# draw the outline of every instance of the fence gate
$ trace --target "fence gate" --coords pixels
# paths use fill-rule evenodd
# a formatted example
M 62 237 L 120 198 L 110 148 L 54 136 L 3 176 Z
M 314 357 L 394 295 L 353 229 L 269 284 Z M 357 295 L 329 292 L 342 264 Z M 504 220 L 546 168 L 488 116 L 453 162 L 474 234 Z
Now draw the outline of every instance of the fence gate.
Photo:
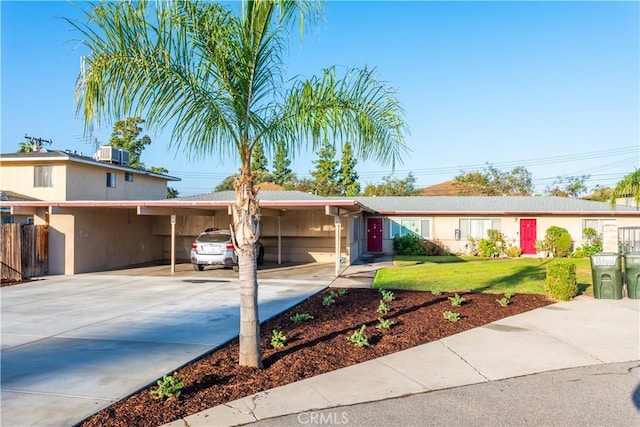
M 618 230 L 618 239 L 620 247 L 620 251 L 624 253 L 636 252 L 640 252 L 640 227 L 619 227 Z
M 2 280 L 22 280 L 31 277 L 44 275 L 48 274 L 48 232 L 46 226 L 42 225 L 10 224 L 1 224 L 0 252 L 1 274 Z

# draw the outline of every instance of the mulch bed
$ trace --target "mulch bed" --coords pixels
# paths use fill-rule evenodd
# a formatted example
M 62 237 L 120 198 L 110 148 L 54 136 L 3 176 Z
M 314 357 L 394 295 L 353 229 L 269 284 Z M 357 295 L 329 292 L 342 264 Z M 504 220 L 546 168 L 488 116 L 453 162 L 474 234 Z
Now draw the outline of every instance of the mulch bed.
M 474 293 L 460 293 L 467 300 L 461 307 L 453 307 L 450 300 L 451 294 L 433 295 L 428 292 L 394 291 L 396 299 L 386 304 L 392 309 L 386 316 L 376 312 L 382 296 L 376 289 L 350 289 L 347 294 L 336 298 L 336 303 L 328 307 L 321 303 L 330 290 L 317 294 L 293 308 L 264 323 L 261 327 L 264 370 L 238 366 L 238 341 L 234 340 L 211 354 L 177 371 L 177 376 L 184 376 L 184 386 L 181 397 L 164 400 L 154 398 L 145 390 L 105 409 L 86 420 L 82 425 L 86 427 L 101 426 L 122 426 L 155 427 L 220 404 L 262 391 L 376 358 L 436 340 L 507 317 L 547 305 L 553 302 L 541 295 L 518 294 L 512 297 L 510 305 L 503 307 L 496 302 L 502 295 Z M 348 337 L 363 324 L 367 325 L 366 332 L 370 346 L 359 348 L 348 341 Z M 288 340 L 284 348 L 274 349 L 269 346 L 273 329 L 281 330 Z M 313 320 L 294 323 L 289 318 L 296 313 L 307 313 L 314 316 Z M 395 322 L 391 329 L 375 329 L 379 317 L 384 317 Z M 454 322 L 442 318 L 445 311 L 460 312 L 461 320 Z

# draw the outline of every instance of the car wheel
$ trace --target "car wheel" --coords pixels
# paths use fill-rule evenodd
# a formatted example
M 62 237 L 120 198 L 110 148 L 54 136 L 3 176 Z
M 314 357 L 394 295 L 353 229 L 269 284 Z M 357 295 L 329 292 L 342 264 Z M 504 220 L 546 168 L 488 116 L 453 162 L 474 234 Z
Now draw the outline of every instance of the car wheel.
M 192 264 L 194 270 L 197 271 L 203 271 L 204 269 L 204 265 L 200 264 Z
M 264 248 L 261 246 L 259 249 L 259 251 L 257 259 L 257 265 L 263 265 L 264 263 Z

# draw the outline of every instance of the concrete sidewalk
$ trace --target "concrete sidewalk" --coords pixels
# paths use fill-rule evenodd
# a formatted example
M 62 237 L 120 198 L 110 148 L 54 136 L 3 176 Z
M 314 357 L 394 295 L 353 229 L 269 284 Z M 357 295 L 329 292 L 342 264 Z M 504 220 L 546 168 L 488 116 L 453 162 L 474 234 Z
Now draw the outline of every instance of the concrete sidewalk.
M 598 300 L 588 296 L 580 296 L 572 301 L 558 303 L 508 318 L 431 343 L 243 398 L 175 421 L 166 426 L 234 426 L 285 415 L 376 401 L 415 394 L 569 368 L 640 360 L 640 299 Z

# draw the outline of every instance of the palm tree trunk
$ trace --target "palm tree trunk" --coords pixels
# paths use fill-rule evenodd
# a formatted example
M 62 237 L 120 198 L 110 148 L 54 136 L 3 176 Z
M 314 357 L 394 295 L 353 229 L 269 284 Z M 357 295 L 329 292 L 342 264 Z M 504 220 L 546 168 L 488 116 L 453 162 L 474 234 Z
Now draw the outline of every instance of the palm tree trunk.
M 250 158 L 246 158 L 241 172 L 241 176 L 235 181 L 236 203 L 233 207 L 233 232 L 238 255 L 240 290 L 240 324 L 239 347 L 239 365 L 262 368 L 262 361 L 260 345 L 260 327 L 258 311 L 258 293 L 256 244 L 259 234 L 259 210 L 257 194 L 253 187 L 253 175 L 250 168 Z

